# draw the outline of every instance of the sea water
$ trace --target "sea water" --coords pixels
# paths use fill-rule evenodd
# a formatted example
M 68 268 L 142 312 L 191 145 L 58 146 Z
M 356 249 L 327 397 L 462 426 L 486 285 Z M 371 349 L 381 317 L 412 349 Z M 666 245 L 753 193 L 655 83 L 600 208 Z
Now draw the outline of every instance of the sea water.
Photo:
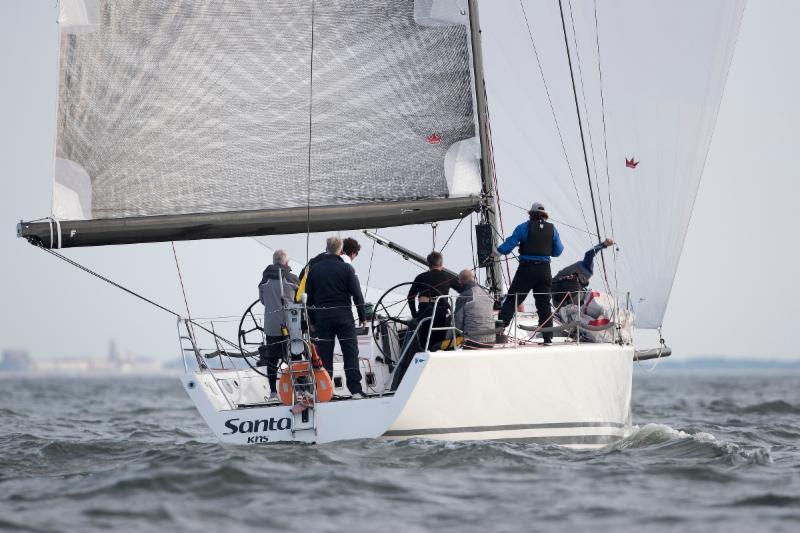
M 381 531 L 800 531 L 800 374 L 796 371 L 689 372 L 657 369 L 653 373 L 635 372 L 633 411 L 637 428 L 629 438 L 602 450 L 584 451 L 515 442 L 352 441 L 319 446 L 265 445 L 234 447 L 217 443 L 175 378 L 3 378 L 0 382 L 0 530 L 37 531 L 182 531 L 213 532 L 262 531 L 344 532 Z

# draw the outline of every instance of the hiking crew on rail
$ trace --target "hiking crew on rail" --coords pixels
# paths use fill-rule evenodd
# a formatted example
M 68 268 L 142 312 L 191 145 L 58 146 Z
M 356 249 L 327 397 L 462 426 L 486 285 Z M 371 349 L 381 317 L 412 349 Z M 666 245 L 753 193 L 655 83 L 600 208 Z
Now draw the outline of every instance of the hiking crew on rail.
M 552 292 L 553 302 L 555 306 L 559 306 L 561 302 L 570 303 L 581 305 L 583 299 L 581 296 L 588 288 L 590 280 L 593 274 L 593 265 L 596 254 L 602 250 L 614 244 L 612 239 L 608 238 L 596 245 L 585 253 L 583 260 L 573 263 L 562 269 L 553 277 L 552 286 Z

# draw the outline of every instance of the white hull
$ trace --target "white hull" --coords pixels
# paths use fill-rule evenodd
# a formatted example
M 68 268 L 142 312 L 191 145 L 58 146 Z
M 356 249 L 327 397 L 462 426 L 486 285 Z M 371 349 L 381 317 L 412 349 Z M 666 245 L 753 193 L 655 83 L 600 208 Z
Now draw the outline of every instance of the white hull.
M 633 346 L 588 343 L 504 348 L 490 350 L 425 352 L 416 355 L 396 392 L 358 400 L 341 400 L 317 404 L 306 423 L 285 405 L 242 406 L 239 398 L 268 395 L 266 379 L 252 371 L 199 371 L 183 377 L 184 386 L 212 431 L 226 444 L 251 444 L 273 442 L 323 443 L 350 439 L 377 438 L 401 439 L 420 438 L 451 441 L 470 440 L 525 440 L 583 448 L 599 447 L 624 437 L 631 426 L 631 387 Z

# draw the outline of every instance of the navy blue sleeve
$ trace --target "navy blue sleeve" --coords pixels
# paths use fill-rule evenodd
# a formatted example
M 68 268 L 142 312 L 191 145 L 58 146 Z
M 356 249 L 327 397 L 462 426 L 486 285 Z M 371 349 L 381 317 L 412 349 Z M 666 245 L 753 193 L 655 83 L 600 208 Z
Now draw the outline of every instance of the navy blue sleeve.
M 602 244 L 598 244 L 588 251 L 586 253 L 581 263 L 586 269 L 589 273 L 593 273 L 593 265 L 594 259 L 598 251 L 606 247 Z
M 349 278 L 348 279 L 349 289 L 357 311 L 359 321 L 365 321 L 366 319 L 364 308 L 364 298 L 361 290 L 359 281 L 354 269 L 351 265 L 347 265 L 349 271 L 348 274 Z

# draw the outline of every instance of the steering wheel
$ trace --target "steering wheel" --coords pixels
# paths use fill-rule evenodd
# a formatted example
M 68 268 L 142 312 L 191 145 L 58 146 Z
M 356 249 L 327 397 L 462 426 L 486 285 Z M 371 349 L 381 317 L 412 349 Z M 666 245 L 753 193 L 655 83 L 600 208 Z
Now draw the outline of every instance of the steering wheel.
M 265 377 L 269 377 L 250 361 L 251 358 L 257 359 L 259 355 L 258 351 L 253 352 L 244 349 L 249 346 L 260 346 L 266 344 L 266 337 L 263 325 L 257 320 L 252 308 L 261 303 L 259 298 L 253 302 L 245 311 L 240 320 L 238 331 L 238 345 L 241 356 L 252 370 Z M 257 342 L 254 342 L 256 335 L 254 332 L 259 332 Z M 248 329 L 244 329 L 247 325 Z M 250 339 L 247 338 L 250 334 Z
M 387 360 L 391 360 L 390 355 L 385 353 L 379 341 L 379 335 L 382 328 L 390 322 L 404 325 L 410 329 L 416 326 L 416 320 L 412 319 L 404 319 L 400 318 L 406 309 L 409 300 L 404 299 L 398 310 L 396 306 L 402 302 L 395 302 L 387 305 L 384 301 L 387 296 L 394 291 L 399 288 L 410 285 L 421 285 L 429 289 L 433 292 L 441 294 L 439 290 L 427 283 L 411 281 L 398 284 L 385 291 L 378 300 L 374 307 L 371 322 L 371 327 L 374 343 L 383 356 Z M 390 311 L 389 307 L 395 307 L 396 311 Z M 379 319 L 379 314 L 384 315 Z

